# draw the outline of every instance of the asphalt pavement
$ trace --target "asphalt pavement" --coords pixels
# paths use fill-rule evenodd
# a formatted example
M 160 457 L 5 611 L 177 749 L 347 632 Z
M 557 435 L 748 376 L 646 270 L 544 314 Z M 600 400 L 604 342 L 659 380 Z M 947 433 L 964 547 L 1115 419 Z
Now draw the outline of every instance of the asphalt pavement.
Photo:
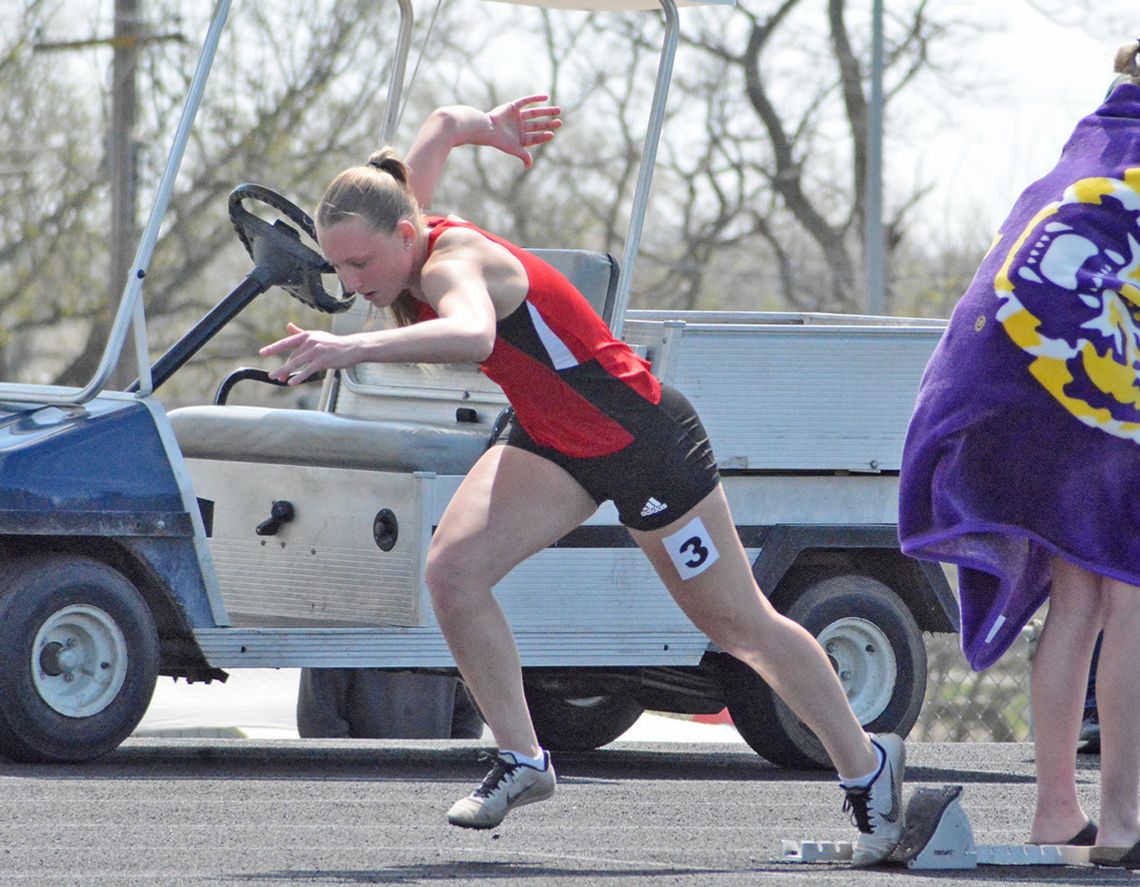
M 0 759 L 0 884 L 70 885 L 230 885 L 363 884 L 554 885 L 689 885 L 959 883 L 990 881 L 1005 884 L 1120 884 L 1140 881 L 1122 870 L 1072 866 L 985 866 L 969 871 L 915 871 L 899 866 L 856 871 L 840 863 L 788 863 L 781 858 L 781 840 L 845 841 L 853 838 L 833 776 L 781 770 L 769 765 L 741 744 L 617 743 L 597 751 L 556 756 L 561 788 L 551 800 L 515 810 L 499 828 L 483 832 L 456 829 L 444 821 L 448 806 L 476 785 L 487 767 L 477 759 L 483 743 L 434 741 L 195 739 L 131 739 L 107 757 L 81 766 L 20 765 Z M 1025 744 L 914 744 L 909 745 L 908 791 L 919 786 L 960 785 L 977 844 L 1017 843 L 1025 837 L 1033 802 L 1032 747 Z M 1081 758 L 1080 788 L 1093 811 L 1099 791 L 1095 758 Z

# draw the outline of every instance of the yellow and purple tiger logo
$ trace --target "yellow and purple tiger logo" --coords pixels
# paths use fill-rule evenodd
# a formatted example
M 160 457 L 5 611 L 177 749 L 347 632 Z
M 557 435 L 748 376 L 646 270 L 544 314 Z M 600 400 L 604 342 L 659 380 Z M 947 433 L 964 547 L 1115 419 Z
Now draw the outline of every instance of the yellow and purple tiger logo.
M 1010 249 L 994 281 L 995 293 L 1002 302 L 996 316 L 1013 342 L 1035 358 L 1028 370 L 1069 412 L 1087 425 L 1140 444 L 1140 168 L 1128 169 L 1122 178 L 1088 177 L 1068 187 L 1061 200 L 1047 205 L 1034 216 Z

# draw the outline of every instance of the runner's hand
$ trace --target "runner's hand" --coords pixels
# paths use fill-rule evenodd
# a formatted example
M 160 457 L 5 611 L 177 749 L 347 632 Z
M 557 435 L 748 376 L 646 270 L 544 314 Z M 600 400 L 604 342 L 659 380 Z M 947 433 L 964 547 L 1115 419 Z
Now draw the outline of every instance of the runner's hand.
M 519 158 L 528 169 L 532 166 L 533 160 L 528 148 L 551 141 L 562 124 L 560 106 L 545 104 L 549 97 L 545 95 L 529 95 L 499 106 L 486 113 L 491 125 L 487 141 L 481 143 L 497 148 Z
M 320 330 L 307 331 L 290 322 L 287 327 L 289 335 L 261 348 L 258 354 L 266 356 L 290 352 L 284 363 L 277 369 L 268 374 L 271 379 L 294 386 L 299 384 L 315 373 L 323 370 L 348 367 L 356 363 L 354 343 L 350 337 L 340 336 Z

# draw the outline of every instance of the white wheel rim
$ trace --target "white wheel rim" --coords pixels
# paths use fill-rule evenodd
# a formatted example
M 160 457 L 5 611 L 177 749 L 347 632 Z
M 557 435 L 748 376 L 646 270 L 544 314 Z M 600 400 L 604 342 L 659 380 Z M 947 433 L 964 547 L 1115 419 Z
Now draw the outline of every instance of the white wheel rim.
M 869 724 L 882 714 L 890 703 L 898 676 L 898 669 L 895 654 L 887 636 L 875 623 L 850 616 L 831 623 L 818 635 L 818 639 L 832 663 L 855 715 L 863 725 Z
M 42 700 L 56 712 L 72 718 L 89 717 L 102 711 L 113 701 L 124 684 L 128 668 L 127 646 L 124 636 L 113 618 L 103 610 L 89 605 L 72 605 L 59 610 L 46 620 L 36 635 L 32 652 L 31 670 L 35 687 Z

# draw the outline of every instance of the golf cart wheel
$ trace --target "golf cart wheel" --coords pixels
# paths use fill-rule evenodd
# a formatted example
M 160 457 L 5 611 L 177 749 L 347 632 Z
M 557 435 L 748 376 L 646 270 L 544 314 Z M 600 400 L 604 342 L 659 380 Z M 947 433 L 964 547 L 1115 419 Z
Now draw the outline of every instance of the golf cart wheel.
M 916 721 L 925 695 L 928 664 L 922 634 L 912 614 L 896 593 L 882 583 L 868 576 L 845 574 L 806 581 L 782 599 L 788 617 L 804 626 L 819 642 L 838 676 L 847 700 L 859 721 L 869 732 L 894 733 L 905 737 Z M 726 654 L 722 659 L 722 682 L 729 711 L 743 739 L 763 758 L 789 769 L 835 769 L 818 738 L 750 667 Z
M 0 753 L 14 760 L 33 762 L 73 762 L 93 759 L 117 747 L 136 727 L 150 703 L 159 667 L 159 642 L 151 613 L 139 592 L 121 573 L 92 558 L 59 554 L 29 557 L 10 564 L 0 575 Z
M 541 745 L 546 749 L 579 751 L 596 749 L 617 739 L 635 723 L 643 712 L 642 706 L 630 697 L 610 694 L 575 697 L 566 697 L 552 693 L 532 681 L 525 681 L 525 693 L 535 731 Z

